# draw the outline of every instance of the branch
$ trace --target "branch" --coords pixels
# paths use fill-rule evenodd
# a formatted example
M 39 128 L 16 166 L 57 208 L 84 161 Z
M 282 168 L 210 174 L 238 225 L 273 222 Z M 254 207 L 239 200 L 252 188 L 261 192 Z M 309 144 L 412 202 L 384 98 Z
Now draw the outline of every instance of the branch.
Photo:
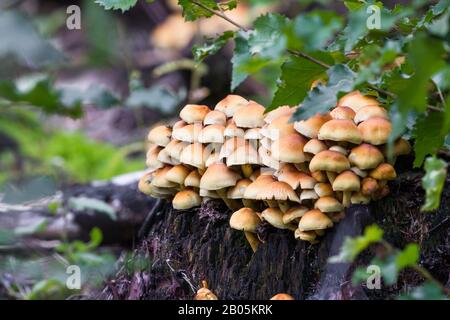
M 226 16 L 224 13 L 216 11 L 208 7 L 203 4 L 196 1 L 191 0 L 191 4 L 192 3 L 196 5 L 213 14 L 214 15 L 218 16 L 232 24 L 238 28 L 244 31 L 247 31 L 247 29 L 243 26 Z

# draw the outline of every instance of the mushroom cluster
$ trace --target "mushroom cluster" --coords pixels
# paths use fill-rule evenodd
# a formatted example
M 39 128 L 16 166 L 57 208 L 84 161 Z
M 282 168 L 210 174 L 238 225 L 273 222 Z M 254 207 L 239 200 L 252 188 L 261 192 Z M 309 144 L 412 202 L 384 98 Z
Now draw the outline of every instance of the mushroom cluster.
M 146 194 L 160 198 L 170 198 L 175 209 L 181 210 L 199 206 L 204 198 L 222 199 L 233 212 L 230 219 L 230 227 L 244 232 L 254 251 L 260 242 L 256 235 L 257 226 L 264 220 L 276 228 L 292 230 L 295 238 L 314 243 L 335 223 L 345 216 L 345 208 L 352 204 L 366 204 L 373 200 L 381 199 L 389 193 L 387 181 L 397 178 L 393 165 L 397 156 L 408 154 L 411 148 L 407 140 L 401 138 L 394 142 L 392 156 L 388 160 L 386 144 L 392 128 L 387 112 L 374 97 L 363 95 L 357 90 L 342 97 L 331 111 L 325 114 L 318 113 L 309 119 L 293 122 L 289 121 L 297 107 L 283 106 L 267 113 L 262 105 L 237 95 L 229 95 L 219 102 L 213 110 L 204 105 L 186 105 L 180 112 L 180 120 L 170 126 L 161 125 L 154 128 L 148 134 L 149 146 L 146 163 L 150 171 L 140 179 L 139 189 Z

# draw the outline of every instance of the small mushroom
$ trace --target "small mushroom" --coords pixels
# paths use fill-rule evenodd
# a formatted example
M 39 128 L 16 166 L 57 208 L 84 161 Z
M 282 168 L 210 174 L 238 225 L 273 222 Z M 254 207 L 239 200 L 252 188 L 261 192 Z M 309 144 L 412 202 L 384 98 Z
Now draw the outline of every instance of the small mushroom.
M 389 137 L 392 130 L 392 125 L 390 121 L 384 118 L 378 117 L 374 117 L 362 122 L 358 125 L 358 129 L 361 134 L 363 141 L 369 143 L 373 145 L 378 145 L 383 144 L 387 142 Z
M 361 143 L 362 137 L 360 132 L 355 124 L 352 120 L 337 119 L 333 119 L 325 123 L 319 130 L 318 139 L 323 140 L 329 140 L 341 142 L 350 142 L 356 144 Z
M 384 161 L 384 157 L 380 150 L 376 147 L 370 144 L 364 143 L 352 149 L 350 154 L 348 158 L 350 163 L 351 164 L 356 166 L 362 170 L 372 169 L 376 167 Z
M 377 100 L 373 97 L 366 95 L 362 95 L 360 91 L 354 91 L 347 94 L 340 98 L 337 104 L 338 108 L 340 106 L 344 106 L 349 107 L 355 111 L 356 113 L 362 108 L 368 106 L 379 106 L 379 104 Z
M 367 120 L 374 117 L 379 117 L 387 119 L 389 118 L 387 110 L 379 106 L 367 106 L 358 110 L 358 111 L 355 116 L 354 121 L 356 124 L 360 124 L 359 123 Z
M 269 300 L 296 300 L 291 295 L 284 293 L 280 293 L 275 295 Z
M 204 105 L 187 104 L 180 112 L 180 118 L 184 121 L 189 124 L 198 123 L 203 123 L 203 121 L 207 114 L 211 111 L 208 106 Z
M 210 125 L 218 125 L 225 126 L 227 122 L 227 119 L 226 114 L 218 110 L 213 110 L 206 114 L 206 115 L 203 121 L 203 123 L 205 126 Z
M 296 229 L 294 233 L 295 240 L 296 239 L 298 239 L 309 242 L 312 244 L 315 244 L 319 242 L 316 239 L 317 235 L 316 231 L 301 231 L 300 229 Z
M 222 112 L 229 118 L 233 117 L 234 114 L 239 110 L 246 107 L 248 105 L 249 101 L 242 97 L 238 95 L 227 95 L 227 96 L 216 104 L 215 109 Z
M 271 203 L 276 203 L 282 212 L 286 212 L 289 208 L 289 202 L 295 202 L 300 203 L 300 200 L 295 192 L 290 185 L 284 182 L 279 181 L 275 181 L 267 185 L 265 189 L 258 193 L 257 198 L 259 200 L 264 200 L 269 203 L 271 207 L 275 207 L 275 205 Z
M 193 143 L 183 148 L 183 149 L 180 155 L 180 162 L 197 168 L 201 170 L 205 169 L 205 163 L 208 156 L 208 151 L 203 144 L 199 143 Z
M 198 193 L 194 191 L 191 189 L 185 189 L 181 191 L 180 191 L 175 195 L 173 200 L 172 203 L 174 209 L 181 210 L 186 210 L 200 205 L 201 203 L 201 199 Z
M 241 128 L 251 128 L 262 127 L 264 124 L 264 114 L 265 108 L 261 105 L 253 101 L 250 101 L 245 108 L 242 108 L 235 112 L 233 116 L 233 119 L 236 125 Z
M 347 170 L 338 175 L 332 185 L 334 191 L 343 191 L 343 199 L 342 204 L 346 207 L 350 206 L 351 192 L 360 190 L 360 180 L 358 176 L 351 170 Z
M 256 229 L 261 222 L 261 220 L 259 216 L 253 209 L 244 207 L 233 213 L 230 219 L 230 227 L 237 230 L 243 231 L 253 251 L 255 253 L 260 242 L 255 235 Z
M 330 120 L 331 120 L 331 116 L 328 114 L 322 114 L 318 113 L 307 120 L 303 120 L 294 122 L 294 126 L 295 130 L 304 136 L 305 136 L 312 139 L 316 139 L 318 136 L 319 131 L 323 124 Z
M 198 290 L 196 295 L 194 298 L 194 300 L 218 300 L 218 298 L 209 288 L 208 290 L 208 285 L 206 281 L 204 281 L 206 280 L 202 281 L 202 287 Z
M 379 187 L 377 180 L 371 177 L 366 177 L 365 179 L 364 177 L 361 183 L 361 194 L 365 196 L 369 196 L 369 197 L 373 195 L 378 191 Z
M 257 209 L 255 204 L 254 204 L 252 200 L 244 198 L 246 188 L 253 182 L 249 179 L 240 179 L 236 184 L 235 186 L 228 189 L 227 193 L 227 197 L 230 199 L 242 199 L 244 206 L 252 209 L 255 210 Z
M 332 196 L 334 192 L 331 185 L 328 183 L 318 183 L 314 185 L 314 190 L 319 197 Z
M 166 179 L 179 185 L 184 188 L 184 181 L 190 172 L 190 170 L 186 167 L 185 166 L 180 164 L 173 167 L 166 173 Z
M 294 231 L 295 227 L 289 224 L 285 224 L 283 221 L 283 212 L 278 208 L 268 208 L 261 212 L 261 215 L 262 219 L 266 221 L 271 225 L 279 229 L 288 229 Z
M 228 167 L 235 166 L 240 166 L 243 174 L 246 178 L 250 177 L 253 172 L 252 165 L 260 164 L 259 156 L 256 150 L 249 144 L 245 144 L 235 149 L 227 158 L 226 162 Z
M 316 139 L 311 139 L 304 145 L 303 152 L 306 153 L 310 153 L 314 155 L 322 151 L 327 150 L 327 146 L 323 141 Z
M 275 120 L 281 117 L 287 116 L 291 117 L 295 110 L 296 109 L 289 106 L 281 106 L 267 113 L 264 119 L 264 121 L 266 124 L 270 124 L 271 123 Z
M 307 211 L 300 220 L 298 227 L 299 231 L 309 231 L 320 230 L 333 227 L 333 222 L 328 216 L 317 209 Z
M 356 114 L 354 110 L 349 107 L 341 106 L 339 106 L 335 108 L 330 112 L 330 116 L 334 119 L 341 120 L 353 120 Z
M 191 187 L 198 188 L 200 187 L 200 181 L 201 177 L 198 171 L 197 170 L 193 170 L 187 175 L 184 181 L 184 185 L 187 187 Z
M 348 160 L 345 156 L 340 153 L 335 151 L 325 150 L 315 155 L 309 164 L 309 168 L 311 172 L 322 171 L 326 171 L 330 183 L 333 183 L 335 178 L 336 173 L 339 173 L 350 168 L 350 164 Z

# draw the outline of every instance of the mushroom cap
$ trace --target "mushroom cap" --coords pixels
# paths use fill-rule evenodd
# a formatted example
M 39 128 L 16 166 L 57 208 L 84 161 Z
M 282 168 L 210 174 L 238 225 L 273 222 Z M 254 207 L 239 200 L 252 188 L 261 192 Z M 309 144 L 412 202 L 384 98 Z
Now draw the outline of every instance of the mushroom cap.
M 384 157 L 380 150 L 376 147 L 370 144 L 364 143 L 352 149 L 350 154 L 348 158 L 352 165 L 356 165 L 359 169 L 363 170 L 370 169 L 374 168 L 384 161 Z
M 311 190 L 305 189 L 307 190 L 303 190 L 300 195 L 300 201 L 303 202 L 305 200 L 313 200 L 318 198 L 318 197 L 317 193 L 313 190 Z
M 151 195 L 152 193 L 152 188 L 151 181 L 153 177 L 151 172 L 148 172 L 141 176 L 141 177 L 138 184 L 138 190 L 143 193 L 147 195 Z
M 291 295 L 284 293 L 280 293 L 275 295 L 269 300 L 296 300 Z
M 399 138 L 394 142 L 393 149 L 393 155 L 395 156 L 406 155 L 410 153 L 411 151 L 411 146 L 407 139 Z M 388 145 L 384 145 L 386 146 L 383 146 L 382 151 L 385 156 L 388 156 Z
M 396 172 L 393 166 L 388 163 L 382 163 L 370 172 L 369 176 L 378 180 L 393 180 L 397 177 Z
M 301 218 L 309 209 L 307 207 L 303 206 L 297 206 L 290 208 L 285 214 L 284 212 L 282 219 L 284 224 L 288 224 L 291 223 L 297 219 Z
M 258 140 L 262 138 L 263 137 L 261 133 L 261 129 L 259 128 L 251 128 L 246 130 L 244 135 L 244 139 L 249 140 Z
M 318 136 L 320 140 L 345 141 L 357 144 L 361 143 L 362 138 L 361 134 L 353 121 L 349 120 L 333 119 L 323 124 L 319 131 Z
M 173 208 L 177 210 L 186 210 L 200 205 L 201 203 L 201 198 L 198 193 L 190 189 L 184 189 L 186 190 L 179 191 L 174 197 L 172 201 Z
M 244 198 L 246 188 L 253 182 L 249 179 L 240 179 L 236 184 L 234 187 L 230 188 L 227 192 L 227 198 L 232 199 L 240 199 Z
M 263 220 L 267 221 L 269 224 L 279 229 L 288 229 L 290 225 L 283 223 L 283 212 L 278 208 L 268 208 L 261 212 L 261 216 Z
M 218 300 L 218 298 L 210 289 L 203 287 L 198 290 L 196 295 L 194 298 L 194 300 Z
M 256 229 L 261 222 L 261 220 L 258 215 L 254 210 L 250 208 L 244 207 L 233 213 L 230 219 L 230 227 L 237 230 L 248 232 L 256 233 Z
M 294 233 L 294 237 L 301 240 L 311 242 L 315 241 L 317 234 L 315 231 L 300 231 L 300 229 L 296 229 Z
M 333 190 L 338 191 L 359 191 L 360 189 L 360 180 L 358 176 L 352 171 L 350 169 L 339 174 L 334 181 L 332 185 L 333 186 Z
M 304 145 L 303 152 L 314 154 L 314 155 L 322 151 L 327 150 L 327 147 L 325 143 L 324 142 L 317 139 L 311 139 Z
M 226 117 L 225 113 L 222 112 L 218 110 L 213 110 L 206 114 L 206 115 L 203 121 L 204 126 L 209 125 L 220 125 L 225 126 L 227 121 L 227 117 Z
M 202 123 L 206 115 L 211 111 L 208 106 L 204 105 L 187 104 L 180 112 L 180 118 L 184 121 L 189 124 L 196 123 Z
M 153 144 L 164 147 L 165 146 L 170 142 L 172 131 L 169 127 L 162 125 L 158 126 L 157 126 L 150 130 L 150 131 L 147 137 L 148 141 Z
M 172 138 L 181 141 L 190 143 L 197 142 L 198 142 L 198 138 L 203 128 L 201 124 L 199 123 L 195 123 L 193 124 L 189 124 L 183 127 L 177 129 L 173 131 L 172 136 Z
M 204 169 L 206 160 L 208 157 L 208 150 L 200 143 L 192 143 L 185 147 L 182 151 L 180 155 L 180 162 L 184 164 L 190 165 L 196 167 L 200 169 Z
M 200 183 L 200 188 L 210 190 L 218 190 L 229 187 L 235 185 L 240 176 L 235 172 L 222 163 L 215 163 L 208 167 L 205 172 L 201 178 Z
M 323 124 L 330 120 L 331 120 L 331 116 L 328 114 L 323 114 L 317 113 L 317 114 L 310 118 L 306 120 L 303 120 L 294 122 L 294 126 L 295 130 L 304 136 L 305 136 L 312 139 L 319 137 L 318 136 L 319 131 Z
M 353 120 L 356 114 L 354 110 L 349 107 L 341 106 L 340 106 L 335 108 L 330 112 L 330 116 L 334 119 L 351 120 Z
M 219 158 L 219 153 L 217 152 L 212 152 L 208 157 L 205 162 L 205 167 L 208 167 L 215 163 L 218 163 L 223 161 L 220 159 Z
M 328 179 L 325 173 L 321 171 L 314 171 L 310 173 L 313 178 L 318 182 L 320 183 L 324 183 L 328 182 Z
M 299 186 L 303 189 L 312 189 L 316 183 L 316 180 L 310 176 L 304 173 L 297 170 L 292 164 L 288 163 L 283 163 L 280 168 L 275 174 L 279 181 L 285 182 L 291 186 L 295 191 Z
M 246 107 L 249 102 L 244 98 L 238 95 L 227 95 L 227 96 L 216 104 L 215 109 L 216 110 L 223 112 L 228 118 L 233 117 L 234 114 L 239 110 L 245 107 Z
M 216 191 L 203 189 L 200 189 L 199 192 L 200 196 L 202 197 L 216 199 L 221 199 L 221 198 Z
M 361 192 L 353 192 L 351 198 L 351 203 L 354 204 L 366 204 L 370 203 L 371 198 L 370 197 L 370 196 L 363 195 Z
M 169 170 L 166 174 L 166 179 L 170 181 L 178 184 L 181 185 L 183 184 L 185 179 L 190 172 L 188 168 L 183 165 L 179 164 L 180 165 L 176 165 Z
M 326 150 L 320 152 L 314 156 L 309 165 L 310 172 L 323 171 L 328 171 L 335 172 L 339 173 L 350 168 L 350 164 L 348 160 L 345 156 L 340 153 L 335 151 Z
M 234 137 L 227 139 L 222 146 L 219 153 L 219 159 L 222 159 L 227 157 L 234 152 L 235 149 L 248 143 L 247 141 L 240 137 Z
M 228 166 L 238 165 L 251 164 L 259 164 L 260 162 L 258 152 L 249 144 L 245 144 L 235 149 L 227 158 L 226 162 Z
M 295 202 L 301 202 L 299 198 L 295 192 L 291 187 L 291 186 L 284 182 L 278 181 L 274 181 L 265 187 L 262 191 L 258 193 L 257 198 L 259 200 L 280 200 L 287 201 L 287 200 Z
M 292 116 L 292 115 L 296 109 L 297 108 L 292 108 L 289 106 L 281 106 L 267 113 L 266 114 L 264 120 L 265 123 L 268 124 L 272 123 L 274 120 L 284 116 Z
M 180 160 L 180 156 L 182 151 L 189 143 L 181 141 L 175 140 L 171 140 L 169 144 L 165 147 L 165 149 L 170 157 L 178 161 Z
M 166 164 L 175 165 L 179 164 L 179 161 L 176 160 L 171 158 L 168 152 L 164 147 L 158 154 L 158 160 Z
M 371 177 L 367 177 L 363 179 L 361 183 L 361 194 L 365 196 L 370 196 L 376 193 L 379 189 L 379 185 L 376 179 L 375 179 Z
M 332 186 L 328 183 L 318 183 L 314 185 L 314 190 L 319 197 L 321 197 L 332 196 L 334 192 L 333 191 Z
M 260 159 L 261 163 L 266 166 L 273 169 L 278 170 L 280 165 L 279 161 L 272 157 L 270 150 L 269 150 L 262 146 L 260 146 L 258 150 L 258 152 Z
M 187 187 L 192 187 L 199 188 L 200 186 L 200 179 L 201 177 L 198 171 L 197 170 L 193 170 L 187 175 L 184 181 L 184 185 Z
M 275 140 L 290 134 L 293 134 L 297 132 L 294 128 L 294 124 L 290 122 L 291 116 L 292 115 L 285 115 L 274 120 L 269 124 L 263 127 L 261 130 L 262 135 L 271 139 L 271 140 Z
M 367 120 L 374 117 L 379 117 L 387 119 L 389 118 L 387 110 L 385 108 L 378 106 L 367 106 L 360 109 L 359 109 L 354 118 L 354 122 L 357 124 L 359 123 Z
M 146 156 L 146 165 L 151 169 L 158 169 L 163 167 L 164 163 L 159 160 L 158 159 L 158 155 L 159 153 L 162 149 L 162 147 L 155 145 L 154 145 L 148 149 Z
M 347 156 L 348 152 L 346 149 L 341 146 L 337 145 L 336 145 L 329 147 L 329 150 L 338 152 L 344 155 L 345 156 Z
M 360 91 L 354 91 L 347 94 L 340 98 L 337 104 L 338 108 L 340 106 L 344 106 L 349 107 L 355 111 L 356 112 L 357 112 L 362 108 L 366 106 L 378 106 L 379 104 L 377 100 L 373 97 L 365 95 L 362 95 Z
M 344 207 L 338 200 L 333 197 L 329 196 L 319 198 L 316 202 L 315 201 L 314 208 L 318 209 L 322 212 L 337 212 L 341 211 L 345 208 Z
M 307 140 L 297 133 L 293 133 L 285 136 L 273 142 L 271 146 L 271 155 L 275 160 L 283 162 L 296 163 L 301 163 L 306 160 L 303 151 L 302 151 Z
M 241 128 L 237 127 L 234 121 L 229 121 L 226 127 L 225 128 L 224 133 L 225 137 L 239 137 L 243 138 L 245 135 L 245 130 Z
M 389 137 L 392 130 L 392 126 L 390 121 L 384 118 L 378 117 L 374 117 L 362 122 L 358 125 L 358 129 L 361 134 L 363 141 L 374 145 L 378 145 L 383 144 L 387 142 Z
M 351 170 L 360 177 L 364 178 L 365 177 L 367 176 L 367 172 L 362 170 L 355 166 L 351 167 L 350 170 Z
M 167 173 L 171 168 L 172 170 L 172 166 L 165 166 L 165 167 L 158 169 L 157 170 L 153 172 L 151 184 L 156 187 L 165 188 L 171 188 L 176 187 L 176 183 L 172 182 L 167 179 Z
M 251 128 L 262 127 L 264 124 L 264 114 L 265 108 L 261 105 L 253 101 L 250 101 L 245 108 L 240 109 L 233 114 L 233 119 L 237 126 L 243 128 Z
M 202 143 L 223 143 L 224 141 L 224 132 L 225 128 L 223 125 L 213 124 L 214 125 L 209 125 L 203 128 L 200 133 L 198 137 L 198 141 Z
M 179 120 L 175 122 L 172 127 L 172 131 L 176 129 L 178 129 L 187 125 L 187 123 L 186 122 L 182 120 Z
M 254 181 L 249 185 L 247 187 L 244 194 L 244 198 L 247 199 L 251 199 L 253 200 L 257 198 L 258 194 L 264 190 L 268 184 L 274 182 L 275 180 L 272 176 L 272 175 L 261 174 L 261 175 L 257 177 L 255 181 Z
M 269 150 L 271 149 L 272 144 L 272 140 L 266 137 L 262 137 L 259 141 L 259 145 Z
M 317 209 L 307 211 L 300 220 L 298 227 L 299 231 L 303 231 L 320 230 L 332 227 L 333 223 L 328 216 Z

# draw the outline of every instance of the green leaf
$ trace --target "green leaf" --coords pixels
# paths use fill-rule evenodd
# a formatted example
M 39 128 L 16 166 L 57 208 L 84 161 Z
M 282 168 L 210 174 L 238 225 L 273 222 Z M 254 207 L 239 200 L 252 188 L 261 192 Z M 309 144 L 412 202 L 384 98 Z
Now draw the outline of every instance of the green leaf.
M 420 254 L 419 251 L 419 246 L 414 243 L 410 243 L 406 245 L 406 246 L 402 251 L 398 252 L 395 256 L 395 260 L 396 266 L 399 271 L 405 268 L 410 267 L 416 265 L 419 259 Z
M 218 11 L 223 10 L 223 11 L 235 9 L 237 5 L 237 1 L 235 0 L 224 1 L 219 3 L 213 0 L 195 0 L 196 4 L 191 0 L 179 0 L 178 3 L 183 9 L 183 16 L 186 21 L 194 21 L 200 18 L 209 18 L 214 14 L 210 10 Z M 204 7 L 211 9 L 209 10 L 205 9 Z M 197 5 L 197 3 L 201 5 Z
M 28 79 L 17 84 L 10 81 L 0 81 L 0 97 L 12 103 L 21 103 L 30 105 L 36 107 L 49 114 L 58 114 L 67 115 L 73 117 L 79 117 L 82 113 L 81 105 L 79 101 L 74 101 L 68 104 L 63 101 L 63 91 L 54 88 L 53 81 L 47 78 L 42 78 L 40 77 L 35 79 Z
M 403 80 L 403 86 L 399 88 L 393 88 L 392 91 L 398 95 L 399 108 L 403 110 L 410 109 L 414 109 L 418 111 L 425 111 L 427 104 L 427 97 L 428 85 L 432 76 L 445 66 L 443 59 L 444 50 L 442 42 L 436 39 L 429 37 L 422 33 L 419 33 L 412 41 L 410 45 L 410 50 L 408 56 L 408 60 L 414 68 L 414 74 L 409 78 Z
M 424 168 L 426 173 L 422 179 L 422 186 L 426 192 L 426 198 L 425 203 L 420 210 L 429 211 L 437 209 L 440 205 L 441 195 L 444 185 L 447 173 L 447 163 L 439 158 L 433 157 L 428 157 L 425 162 Z
M 34 284 L 31 290 L 25 297 L 25 299 L 30 300 L 50 300 L 54 299 L 59 300 L 65 298 L 68 290 L 64 283 L 60 280 L 56 278 L 52 278 L 48 279 L 44 279 Z
M 111 206 L 105 202 L 101 200 L 93 198 L 81 197 L 73 197 L 69 199 L 69 207 L 77 211 L 94 210 L 94 211 L 107 214 L 112 220 L 116 220 L 117 218 L 116 210 Z
M 430 112 L 419 117 L 413 129 L 412 136 L 415 140 L 414 148 L 415 154 L 414 167 L 419 167 L 422 165 L 424 158 L 428 155 L 434 155 L 437 151 L 444 143 L 446 134 L 441 132 L 444 122 L 444 118 L 440 112 Z
M 426 282 L 420 286 L 415 288 L 409 293 L 400 295 L 398 298 L 400 300 L 448 300 L 448 298 L 442 290 L 435 284 L 430 282 Z
M 114 10 L 120 10 L 124 12 L 135 6 L 137 2 L 137 0 L 95 0 L 95 4 L 96 3 L 102 6 L 107 10 L 113 9 Z
M 248 77 L 249 73 L 241 70 L 242 66 L 252 57 L 249 50 L 248 42 L 249 32 L 239 31 L 235 38 L 235 47 L 233 56 L 231 60 L 232 64 L 232 72 L 231 89 L 232 91 Z
M 208 39 L 206 43 L 202 45 L 193 45 L 192 51 L 194 58 L 197 62 L 203 61 L 207 56 L 212 55 L 218 52 L 228 41 L 230 39 L 234 37 L 235 33 L 231 31 L 227 31 L 218 37 L 212 39 Z
M 307 14 L 298 16 L 294 21 L 294 28 L 296 37 L 300 40 L 304 49 L 308 51 L 322 50 L 329 41 L 342 26 L 342 18 L 333 12 L 319 11 L 314 11 Z
M 383 230 L 376 225 L 372 225 L 365 228 L 363 235 L 353 238 L 348 237 L 345 239 L 343 244 L 338 255 L 329 258 L 329 263 L 351 262 L 363 251 L 367 248 L 372 244 L 376 243 L 382 240 L 383 234 Z
M 281 67 L 281 77 L 279 82 L 272 102 L 268 111 L 272 110 L 280 106 L 285 105 L 294 106 L 299 104 L 305 97 L 310 89 L 312 82 L 317 79 L 320 75 L 324 73 L 324 68 L 306 59 L 298 57 L 292 55 Z
M 257 18 L 254 23 L 254 30 L 251 31 L 248 38 L 249 49 L 251 54 L 257 54 L 263 58 L 278 59 L 286 49 L 287 39 L 283 32 L 289 20 L 286 17 L 279 14 L 270 13 Z
M 354 86 L 354 82 L 356 75 L 347 65 L 341 64 L 337 64 L 327 70 L 328 80 L 327 85 L 322 85 L 320 84 L 308 93 L 302 104 L 294 114 L 293 117 L 294 120 L 302 120 L 307 119 L 318 113 L 327 113 L 332 107 L 336 105 L 339 92 L 348 92 L 352 90 Z

